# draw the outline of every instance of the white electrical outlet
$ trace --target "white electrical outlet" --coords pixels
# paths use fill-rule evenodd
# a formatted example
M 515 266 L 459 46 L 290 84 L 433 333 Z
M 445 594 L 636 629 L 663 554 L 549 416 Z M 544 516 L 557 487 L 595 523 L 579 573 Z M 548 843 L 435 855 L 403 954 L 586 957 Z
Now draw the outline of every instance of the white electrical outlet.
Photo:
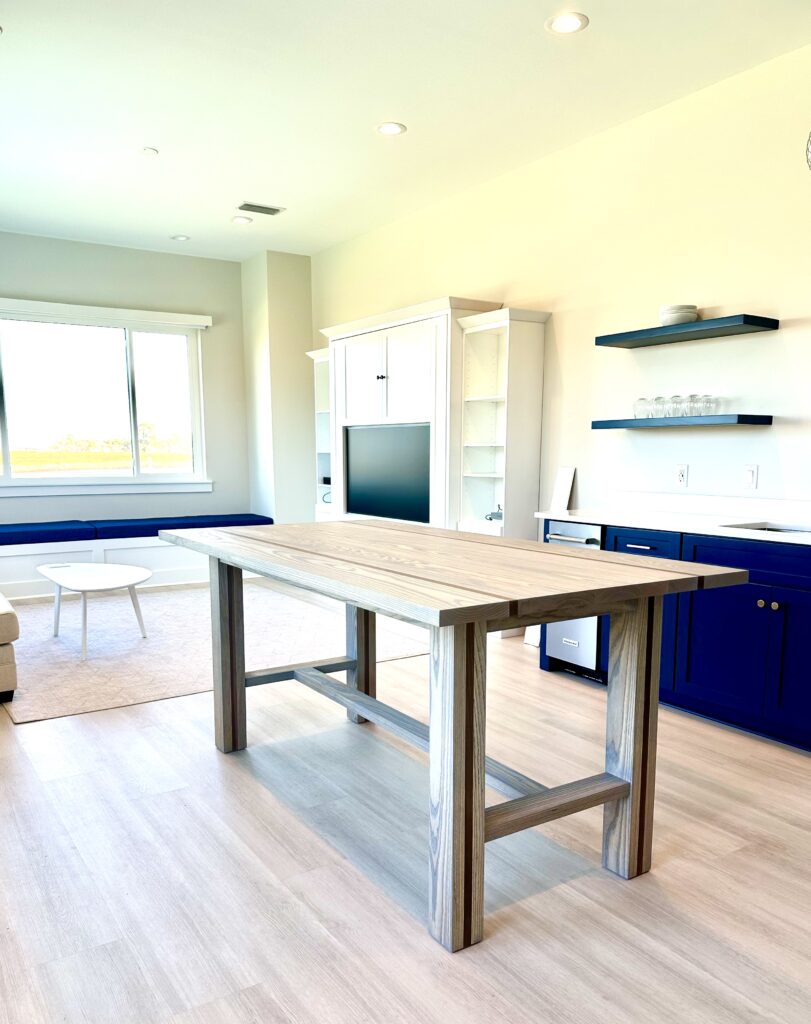
M 758 485 L 758 464 L 749 464 L 744 466 L 744 473 L 743 484 L 745 489 L 756 489 Z
M 688 464 L 677 464 L 676 469 L 676 479 L 675 481 L 677 486 L 683 488 L 687 488 L 688 482 Z

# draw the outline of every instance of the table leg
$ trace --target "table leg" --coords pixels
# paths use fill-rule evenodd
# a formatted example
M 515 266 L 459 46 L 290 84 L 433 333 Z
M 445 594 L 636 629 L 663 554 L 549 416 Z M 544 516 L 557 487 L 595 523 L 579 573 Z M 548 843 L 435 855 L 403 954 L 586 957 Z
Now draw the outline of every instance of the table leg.
M 54 637 L 58 637 L 59 633 L 62 589 L 60 585 L 55 584 L 54 611 Z
M 135 586 L 130 586 L 128 589 L 140 630 L 142 638 L 146 638 L 147 636 L 141 611 L 138 597 L 136 591 Z
M 210 562 L 210 578 L 213 650 L 215 731 L 216 746 L 225 753 L 243 749 L 247 746 L 242 570 L 211 557 Z
M 81 660 L 86 660 L 87 654 L 87 593 L 82 591 L 81 596 L 82 632 L 82 647 Z
M 483 928 L 484 840 L 486 628 L 482 623 L 431 628 L 429 777 L 430 793 L 430 866 L 429 929 L 434 938 L 452 952 L 482 941 Z
M 348 670 L 346 678 L 347 685 L 373 698 L 376 696 L 376 617 L 375 613 L 347 603 L 346 608 L 346 654 L 357 661 L 356 668 Z M 347 710 L 347 718 L 354 723 L 363 723 L 368 720 L 356 712 Z
M 651 861 L 661 636 L 662 597 L 637 599 L 611 615 L 606 738 L 606 771 L 630 783 L 630 793 L 626 798 L 608 803 L 604 807 L 603 843 L 603 865 L 626 879 L 650 871 Z

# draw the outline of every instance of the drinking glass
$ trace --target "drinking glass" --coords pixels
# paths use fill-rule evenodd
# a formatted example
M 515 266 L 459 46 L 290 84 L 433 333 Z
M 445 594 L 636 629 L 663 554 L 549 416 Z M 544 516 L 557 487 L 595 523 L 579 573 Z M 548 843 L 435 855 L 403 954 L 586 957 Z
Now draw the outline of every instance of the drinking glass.
M 720 405 L 720 401 L 717 397 L 710 395 L 703 395 L 701 398 L 701 415 L 713 415 L 717 413 Z
M 633 406 L 635 418 L 649 418 L 651 414 L 651 403 L 649 399 L 641 397 L 635 401 Z
M 686 414 L 692 416 L 698 416 L 703 414 L 703 410 L 702 397 L 697 394 L 690 394 L 686 400 L 687 408 Z
M 656 418 L 662 418 L 667 416 L 668 402 L 663 396 L 657 396 L 652 400 L 651 407 L 651 417 Z
M 669 411 L 668 415 L 675 417 L 679 417 L 685 415 L 686 405 L 686 399 L 679 395 L 673 395 L 669 401 Z

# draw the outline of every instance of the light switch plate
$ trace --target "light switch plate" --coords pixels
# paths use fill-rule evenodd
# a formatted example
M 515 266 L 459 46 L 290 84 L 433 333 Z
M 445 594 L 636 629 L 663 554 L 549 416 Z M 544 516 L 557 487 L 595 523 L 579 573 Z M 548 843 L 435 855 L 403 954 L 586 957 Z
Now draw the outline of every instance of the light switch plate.
M 743 485 L 745 489 L 756 489 L 758 485 L 758 464 L 748 464 L 744 466 L 744 472 Z
M 675 480 L 676 486 L 683 488 L 687 488 L 688 484 L 688 464 L 677 464 Z

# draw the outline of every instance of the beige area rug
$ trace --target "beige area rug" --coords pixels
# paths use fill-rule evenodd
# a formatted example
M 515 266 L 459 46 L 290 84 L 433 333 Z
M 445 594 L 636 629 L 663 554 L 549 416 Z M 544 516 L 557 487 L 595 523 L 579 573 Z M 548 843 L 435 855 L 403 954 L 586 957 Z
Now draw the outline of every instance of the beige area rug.
M 212 678 L 209 589 L 197 586 L 138 591 L 148 637 L 141 639 L 129 597 L 125 591 L 88 596 L 88 661 L 81 662 L 80 601 L 64 596 L 59 638 L 52 637 L 53 602 L 16 603 L 20 624 L 20 639 L 15 645 L 18 667 L 18 688 L 12 702 L 3 706 L 16 724 L 130 705 L 210 690 Z M 246 666 L 250 671 L 345 653 L 345 621 L 343 605 L 321 597 L 303 600 L 276 586 L 245 580 Z M 388 618 L 378 617 L 377 655 L 380 662 L 428 653 L 427 631 Z

